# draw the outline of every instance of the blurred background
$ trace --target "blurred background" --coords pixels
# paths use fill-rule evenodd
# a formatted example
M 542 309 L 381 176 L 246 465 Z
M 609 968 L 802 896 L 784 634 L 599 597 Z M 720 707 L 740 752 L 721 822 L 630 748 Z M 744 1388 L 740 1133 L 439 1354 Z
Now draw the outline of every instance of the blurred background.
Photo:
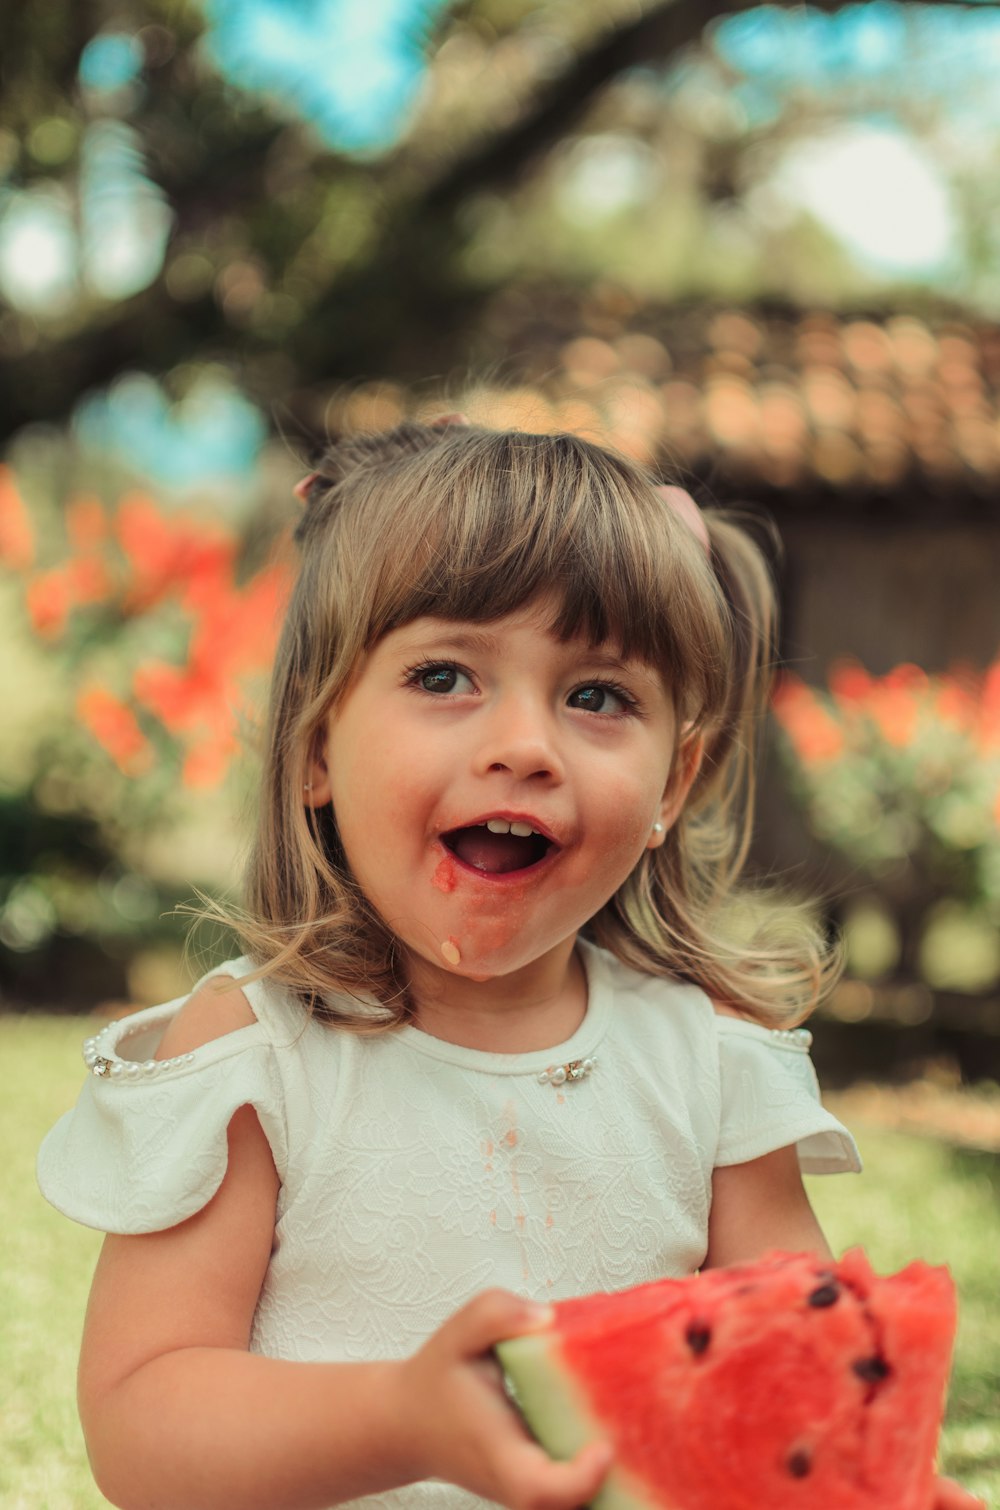
M 812 1025 L 821 1077 L 862 1142 L 864 1180 L 819 1182 L 811 1194 L 836 1250 L 861 1242 L 884 1271 L 918 1254 L 953 1267 L 963 1314 L 942 1452 L 943 1467 L 1000 1507 L 1000 503 L 1000 5 L 984 3 L 729 4 L 674 0 L 11 0 L 0 7 L 0 1064 L 0 1378 L 0 1503 L 4 1510 L 99 1510 L 73 1406 L 74 1358 L 98 1235 L 72 1227 L 38 1199 L 31 1172 L 38 1141 L 80 1086 L 79 1042 L 100 1018 L 178 994 L 233 944 L 201 933 L 187 958 L 179 903 L 237 891 L 261 700 L 290 568 L 293 492 L 320 438 L 459 408 L 488 423 L 572 430 L 610 442 L 713 502 L 775 520 L 782 537 L 783 669 L 769 722 L 754 869 L 811 898 L 847 941 L 848 974 Z
M 7 1007 L 64 1010 L 169 998 L 226 942 L 203 939 L 195 962 L 184 961 L 179 901 L 236 886 L 261 689 L 288 580 L 292 490 L 317 438 L 459 406 L 487 421 L 592 434 L 687 482 L 699 498 L 772 516 L 783 536 L 784 677 L 776 697 L 754 865 L 816 895 L 846 936 L 851 970 L 818 1031 L 832 1075 L 852 1073 L 859 1056 L 889 1074 L 934 1057 L 960 1076 L 997 1075 L 1000 1038 L 1000 414 L 1000 6 L 906 3 L 711 6 L 687 0 L 49 0 L 6 7 L 0 22 L 0 996 Z M 842 1065 L 838 1027 L 847 1024 L 851 1062 Z

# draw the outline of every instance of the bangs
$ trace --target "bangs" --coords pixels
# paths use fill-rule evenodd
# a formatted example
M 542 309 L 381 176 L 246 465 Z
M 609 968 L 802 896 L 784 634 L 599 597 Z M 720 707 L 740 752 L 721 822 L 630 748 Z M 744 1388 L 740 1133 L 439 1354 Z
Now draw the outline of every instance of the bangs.
M 684 689 L 685 717 L 700 721 L 722 706 L 727 690 L 728 611 L 700 544 L 647 476 L 629 462 L 573 436 L 487 432 L 455 427 L 426 449 L 351 479 L 351 498 L 342 504 L 338 627 L 362 653 L 389 632 L 424 616 L 478 623 L 493 621 L 545 597 L 554 600 L 553 632 L 563 640 L 578 637 L 658 668 L 668 688 Z

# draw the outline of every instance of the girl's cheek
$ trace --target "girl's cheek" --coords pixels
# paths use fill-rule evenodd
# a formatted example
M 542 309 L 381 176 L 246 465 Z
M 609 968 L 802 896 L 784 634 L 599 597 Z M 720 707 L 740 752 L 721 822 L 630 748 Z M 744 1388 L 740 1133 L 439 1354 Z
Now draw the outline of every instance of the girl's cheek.
M 624 851 L 644 846 L 658 813 L 659 792 L 609 789 L 606 802 L 608 820 L 613 832 L 617 847 Z

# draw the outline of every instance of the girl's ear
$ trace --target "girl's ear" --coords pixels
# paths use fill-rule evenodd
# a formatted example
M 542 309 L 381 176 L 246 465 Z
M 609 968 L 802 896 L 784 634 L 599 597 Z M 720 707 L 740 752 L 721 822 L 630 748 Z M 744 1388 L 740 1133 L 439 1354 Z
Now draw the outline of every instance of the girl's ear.
M 315 735 L 313 753 L 307 764 L 302 796 L 305 806 L 315 809 L 325 806 L 331 801 L 332 793 L 329 773 L 326 756 L 326 732 Z
M 696 779 L 705 754 L 705 740 L 703 736 L 688 735 L 679 742 L 670 774 L 661 801 L 656 823 L 647 842 L 647 849 L 657 848 L 664 842 L 666 833 L 674 824 L 682 811 L 691 787 Z

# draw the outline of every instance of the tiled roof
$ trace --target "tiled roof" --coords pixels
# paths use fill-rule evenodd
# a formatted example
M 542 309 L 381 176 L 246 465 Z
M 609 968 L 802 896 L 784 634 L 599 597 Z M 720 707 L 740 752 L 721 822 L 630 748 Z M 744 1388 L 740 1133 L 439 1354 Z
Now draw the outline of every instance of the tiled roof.
M 962 496 L 1000 505 L 1000 325 L 896 313 L 880 318 L 838 316 L 828 312 L 767 313 L 744 308 L 652 308 L 613 288 L 594 291 L 578 302 L 563 294 L 548 301 L 522 292 L 500 295 L 488 316 L 493 340 L 522 357 L 506 361 L 503 374 L 520 380 L 501 395 L 486 389 L 470 405 L 493 421 L 537 429 L 568 428 L 606 438 L 645 461 L 673 463 L 720 486 L 766 488 L 772 495 L 806 493 L 816 487 L 861 495 L 918 494 L 929 499 Z M 366 405 L 363 392 L 351 404 Z

